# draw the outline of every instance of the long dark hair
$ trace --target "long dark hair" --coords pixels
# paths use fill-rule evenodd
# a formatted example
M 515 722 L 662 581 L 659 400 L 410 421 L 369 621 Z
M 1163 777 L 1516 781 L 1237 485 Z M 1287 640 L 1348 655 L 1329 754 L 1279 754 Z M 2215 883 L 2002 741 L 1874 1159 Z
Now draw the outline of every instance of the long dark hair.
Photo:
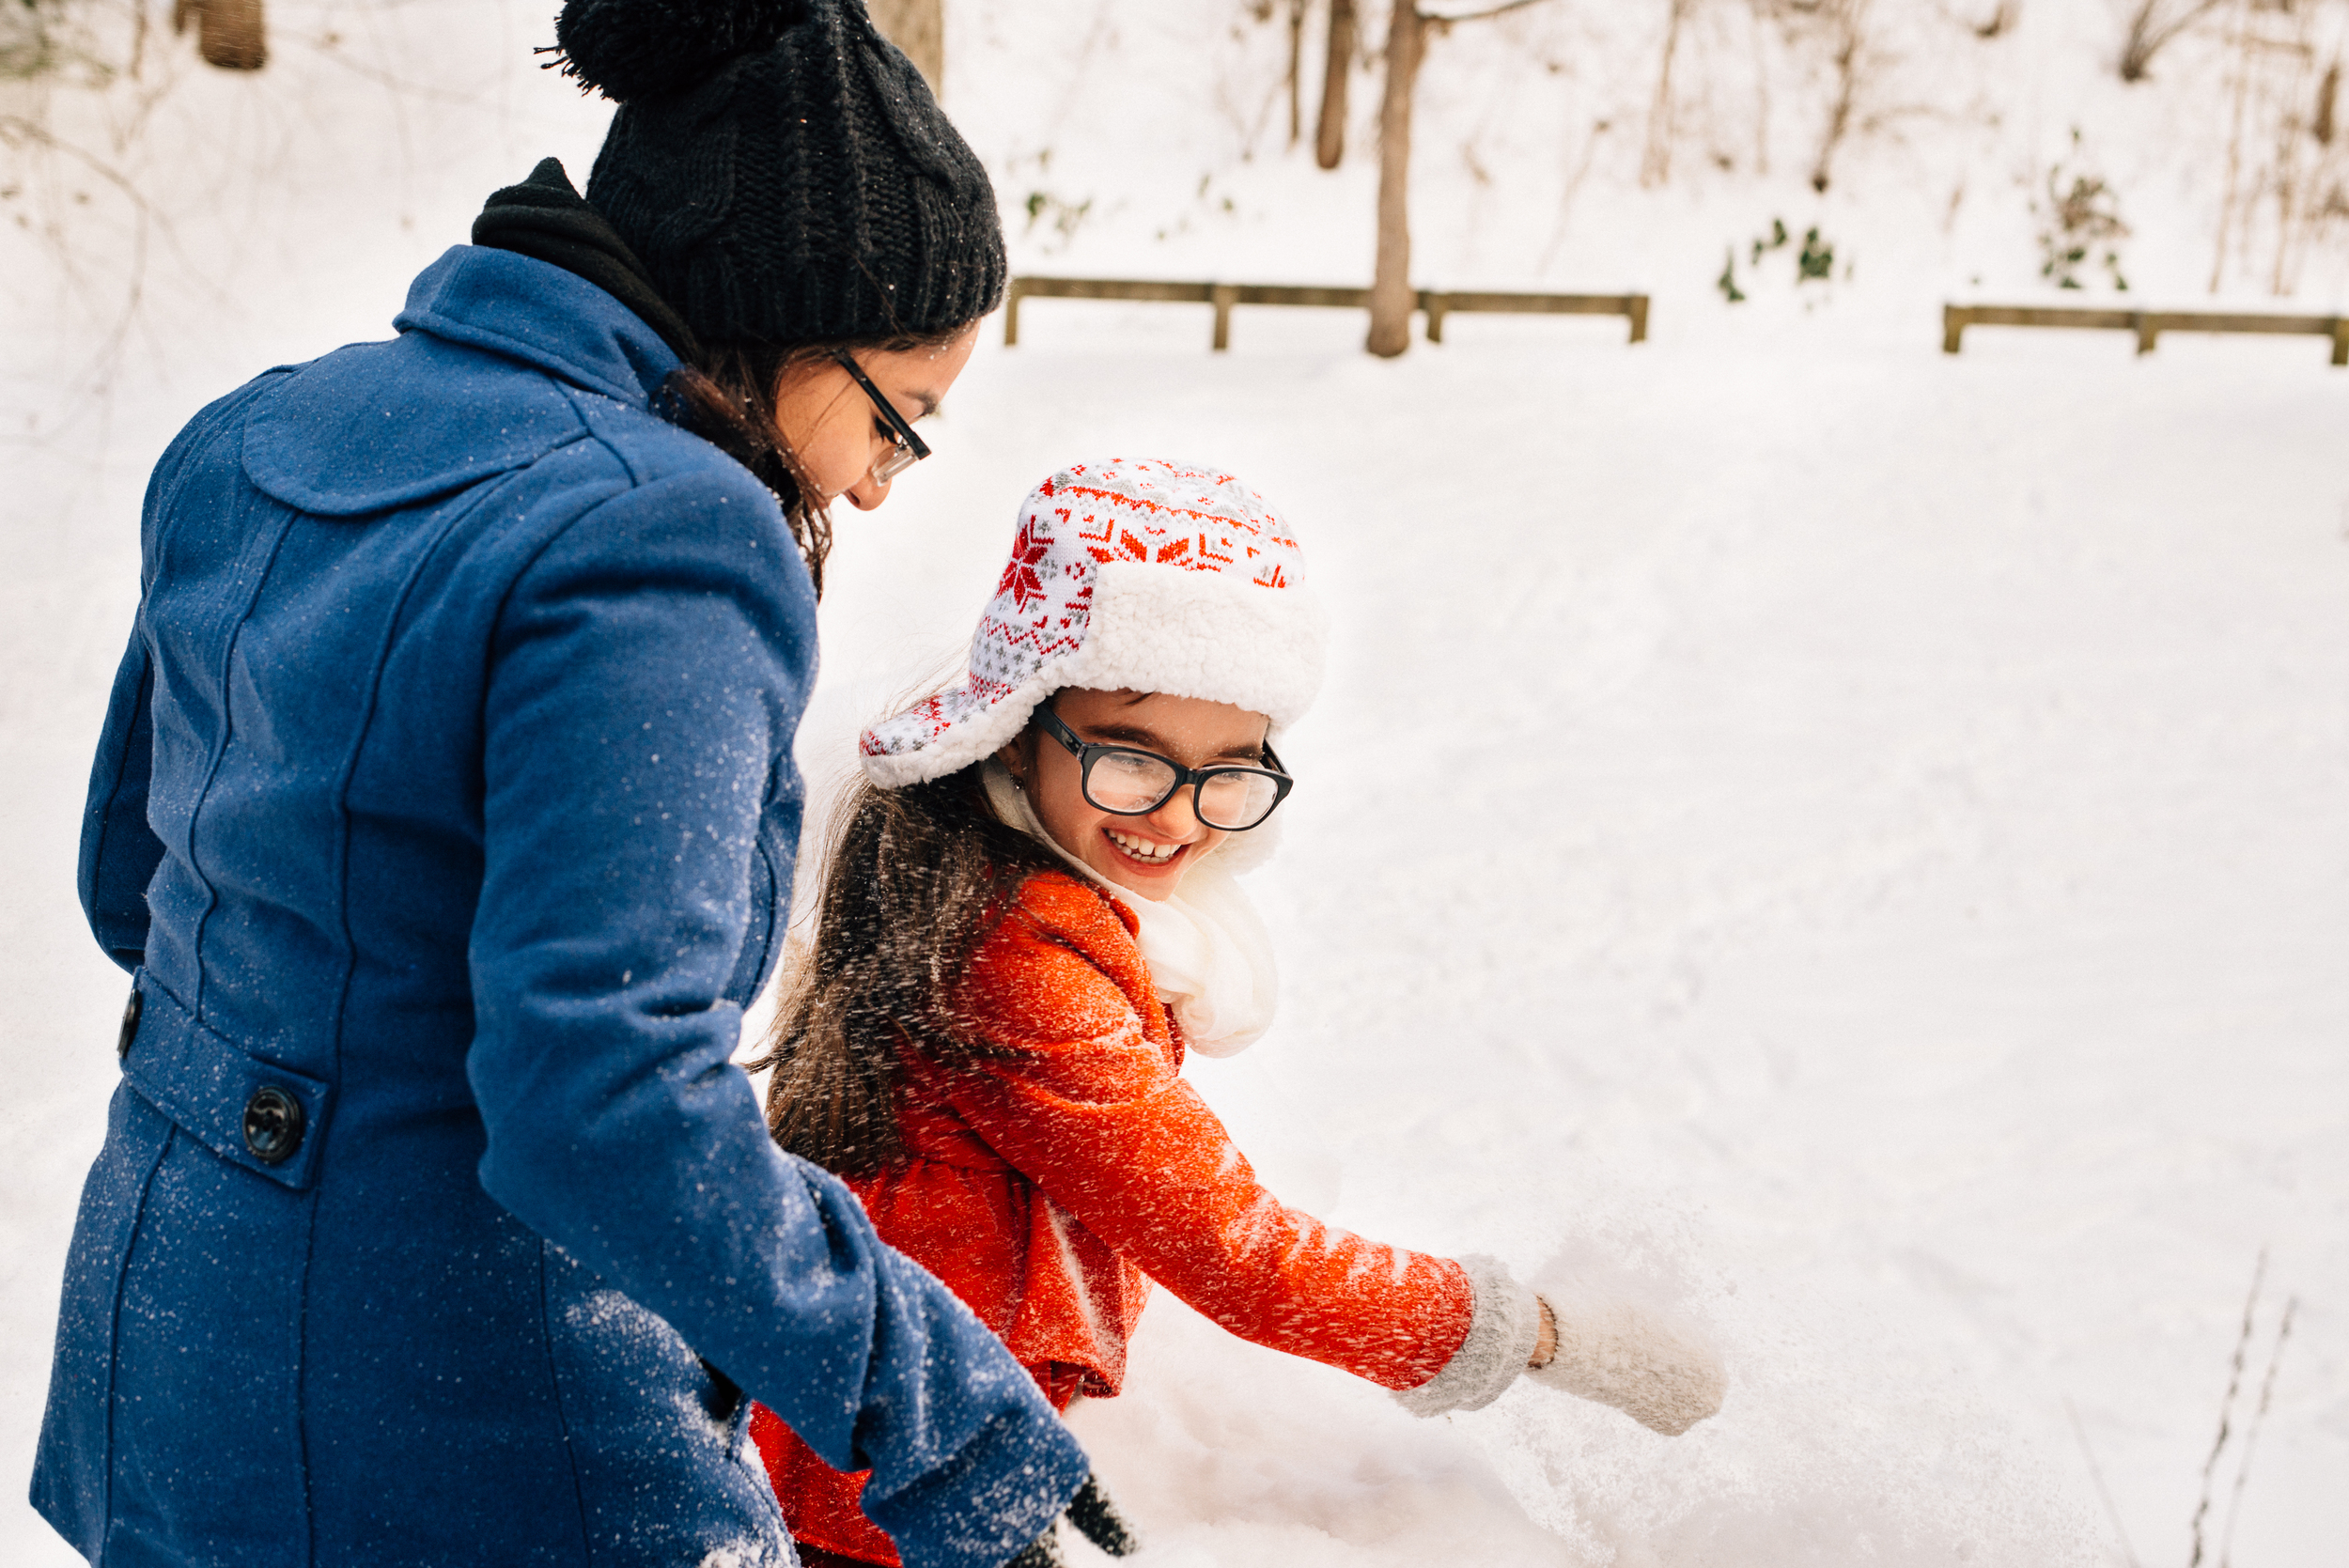
M 766 1107 L 770 1132 L 781 1147 L 846 1175 L 871 1173 L 904 1155 L 893 1100 L 906 1050 L 947 1065 L 990 1055 L 994 1049 L 955 1001 L 964 970 L 985 939 L 1016 912 L 1018 891 L 1030 876 L 1061 864 L 1046 846 L 998 819 L 986 800 L 980 763 L 942 778 L 887 791 L 861 779 L 844 804 L 826 853 L 813 943 L 785 978 L 785 994 L 756 1068 L 773 1067 Z
M 812 341 L 786 345 L 728 342 L 698 345 L 698 351 L 669 376 L 661 390 L 668 414 L 736 458 L 777 496 L 819 598 L 833 530 L 819 489 L 779 428 L 777 404 L 782 382 L 794 369 L 830 360 L 842 351 L 898 352 L 944 347 L 969 330 L 970 322 L 933 332 L 868 339 Z

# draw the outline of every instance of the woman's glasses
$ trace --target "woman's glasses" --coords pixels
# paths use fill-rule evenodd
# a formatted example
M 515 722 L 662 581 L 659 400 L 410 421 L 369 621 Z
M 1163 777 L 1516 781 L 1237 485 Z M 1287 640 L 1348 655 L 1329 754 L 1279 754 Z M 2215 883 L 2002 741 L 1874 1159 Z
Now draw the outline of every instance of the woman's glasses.
M 1194 789 L 1194 812 L 1205 826 L 1227 831 L 1246 831 L 1263 823 L 1294 785 L 1294 779 L 1278 769 L 1278 759 L 1267 749 L 1266 759 L 1272 767 L 1217 766 L 1192 770 L 1155 753 L 1127 747 L 1085 742 L 1047 706 L 1036 709 L 1038 724 L 1058 743 L 1080 760 L 1082 796 L 1096 809 L 1117 815 L 1144 815 L 1159 809 L 1187 784 Z
M 872 402 L 877 414 L 884 421 L 892 441 L 892 447 L 870 470 L 875 482 L 885 485 L 915 463 L 930 456 L 930 449 L 846 350 L 836 351 L 832 357 L 855 380 Z

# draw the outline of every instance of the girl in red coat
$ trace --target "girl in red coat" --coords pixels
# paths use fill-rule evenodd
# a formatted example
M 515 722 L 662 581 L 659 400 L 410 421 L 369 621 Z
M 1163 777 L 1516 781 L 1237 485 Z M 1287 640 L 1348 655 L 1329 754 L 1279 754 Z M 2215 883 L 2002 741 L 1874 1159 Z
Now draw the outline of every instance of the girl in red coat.
M 1520 1375 L 1619 1407 L 1657 1431 L 1675 1434 L 1718 1409 L 1722 1375 L 1709 1350 L 1624 1302 L 1542 1300 L 1491 1259 L 1435 1257 L 1355 1237 L 1277 1201 L 1180 1073 L 1187 1051 L 1232 1055 L 1269 1026 L 1276 987 L 1268 939 L 1233 876 L 1270 852 L 1267 821 L 1293 787 L 1274 747 L 1319 685 L 1323 627 L 1296 540 L 1255 493 L 1229 475 L 1168 462 L 1119 460 L 1056 473 L 1027 498 L 1009 561 L 974 637 L 965 681 L 870 729 L 861 739 L 865 776 L 832 843 L 813 949 L 792 982 L 771 1039 L 770 1121 L 778 1142 L 847 1176 L 884 1238 L 930 1268 L 1001 1335 L 1055 1404 L 1119 1392 L 1128 1341 L 1155 1281 L 1241 1337 L 1369 1377 L 1423 1416 L 1484 1406 Z M 863 1478 L 832 1471 L 762 1410 L 754 1428 L 795 1537 L 811 1560 L 895 1564 L 894 1545 L 855 1506 Z

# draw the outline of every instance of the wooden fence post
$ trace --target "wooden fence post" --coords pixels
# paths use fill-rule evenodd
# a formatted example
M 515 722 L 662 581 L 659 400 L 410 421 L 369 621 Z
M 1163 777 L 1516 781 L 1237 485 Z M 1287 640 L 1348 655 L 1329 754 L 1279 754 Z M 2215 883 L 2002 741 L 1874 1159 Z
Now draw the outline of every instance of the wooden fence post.
M 1968 323 L 1968 312 L 1952 304 L 1944 304 L 1942 350 L 1945 354 L 1955 355 L 1960 352 L 1964 328 Z
M 1238 294 L 1237 286 L 1226 284 L 1213 284 L 1210 290 L 1210 297 L 1214 311 L 1212 350 L 1222 351 L 1228 349 L 1231 315 Z
M 2135 324 L 2137 343 L 2136 352 L 2139 356 L 2150 354 L 2155 350 L 2161 327 L 2158 319 L 2154 313 L 2142 312 L 2137 314 Z
M 1007 347 L 1016 346 L 1018 342 L 1019 303 L 1024 292 L 1024 279 L 1016 276 L 1010 280 L 1006 290 L 1003 331 L 1003 344 Z
M 1425 316 L 1425 338 L 1428 343 L 1439 345 L 1442 343 L 1442 326 L 1447 308 L 1444 295 L 1436 291 L 1422 290 L 1419 294 L 1419 303 Z
M 2331 365 L 2335 366 L 2349 366 L 2349 317 L 2336 318 L 2331 330 L 2332 346 Z
M 1627 310 L 1630 324 L 1629 342 L 1633 344 L 1641 343 L 1646 340 L 1649 302 L 1649 297 L 1643 294 L 1628 296 Z

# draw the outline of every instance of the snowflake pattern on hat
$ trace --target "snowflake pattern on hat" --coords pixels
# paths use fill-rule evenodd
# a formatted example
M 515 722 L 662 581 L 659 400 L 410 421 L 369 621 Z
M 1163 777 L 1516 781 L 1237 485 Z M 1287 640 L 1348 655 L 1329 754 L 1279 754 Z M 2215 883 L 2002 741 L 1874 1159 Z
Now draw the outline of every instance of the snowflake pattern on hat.
M 1302 587 L 1303 557 L 1293 534 L 1254 491 L 1229 474 L 1172 461 L 1120 458 L 1068 466 L 1040 485 L 1026 498 L 1007 562 L 972 640 L 966 680 L 865 731 L 859 746 L 870 776 L 888 786 L 942 775 L 1003 745 L 1023 726 L 1035 703 L 1065 685 L 1100 684 L 1208 697 L 1268 712 L 1279 726 L 1301 711 L 1319 675 L 1320 613 Z M 1096 598 L 1105 593 L 1118 601 L 1112 615 Z

